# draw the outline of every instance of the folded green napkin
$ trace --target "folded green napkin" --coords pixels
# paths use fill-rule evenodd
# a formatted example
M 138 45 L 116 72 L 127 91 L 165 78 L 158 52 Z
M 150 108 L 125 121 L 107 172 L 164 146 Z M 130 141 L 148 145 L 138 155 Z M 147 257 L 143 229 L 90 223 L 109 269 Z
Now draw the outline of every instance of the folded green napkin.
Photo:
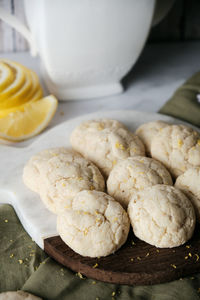
M 99 281 L 85 278 L 81 278 L 76 274 L 68 269 L 57 263 L 46 255 L 30 238 L 21 225 L 13 209 L 10 205 L 0 206 L 0 292 L 21 289 L 36 295 L 47 300 L 100 300 L 104 299 L 117 300 L 133 299 L 140 300 L 172 300 L 186 300 L 190 299 L 195 300 L 200 298 L 200 274 L 178 280 L 168 283 L 150 286 L 131 286 L 103 283 Z M 200 73 L 197 73 L 175 92 L 173 96 L 160 111 L 160 113 L 167 114 L 187 121 L 197 126 L 200 126 L 200 105 L 197 101 L 196 96 L 200 89 Z
M 195 74 L 184 83 L 181 87 L 177 89 L 171 99 L 160 109 L 159 113 L 160 113 L 172 116 L 181 119 L 190 123 L 196 126 L 200 127 L 200 101 L 198 102 L 197 98 L 197 94 L 199 94 L 200 92 L 200 72 L 199 72 Z
M 101 300 L 105 299 L 112 300 L 138 299 L 165 300 L 173 299 L 180 300 L 186 300 L 190 299 L 195 300 L 199 299 L 200 293 L 200 274 L 186 279 L 179 280 L 164 284 L 149 286 L 138 286 L 134 287 L 123 285 L 118 285 L 105 283 L 95 280 L 84 278 L 82 279 L 73 272 L 59 264 L 45 254 L 30 238 L 21 225 L 19 220 L 16 215 L 13 208 L 9 205 L 2 205 L 0 208 L 0 237 L 1 241 L 0 246 L 0 292 L 21 289 L 41 297 L 45 300 Z

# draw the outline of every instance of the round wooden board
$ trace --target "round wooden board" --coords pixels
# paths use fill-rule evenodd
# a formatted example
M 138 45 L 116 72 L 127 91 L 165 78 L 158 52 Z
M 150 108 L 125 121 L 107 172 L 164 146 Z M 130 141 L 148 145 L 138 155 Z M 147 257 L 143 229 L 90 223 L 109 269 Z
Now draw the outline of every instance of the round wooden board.
M 191 275 L 200 271 L 200 237 L 199 233 L 200 225 L 197 225 L 193 238 L 185 245 L 175 248 L 170 249 L 168 248 L 160 249 L 152 246 L 138 239 L 130 232 L 127 242 L 115 254 L 107 256 L 107 257 L 95 258 L 84 257 L 76 253 L 63 242 L 59 236 L 49 238 L 44 240 L 44 249 L 50 256 L 63 265 L 90 278 L 96 279 L 102 281 L 111 283 L 133 285 L 146 285 L 162 283 L 177 279 L 178 279 L 187 275 Z

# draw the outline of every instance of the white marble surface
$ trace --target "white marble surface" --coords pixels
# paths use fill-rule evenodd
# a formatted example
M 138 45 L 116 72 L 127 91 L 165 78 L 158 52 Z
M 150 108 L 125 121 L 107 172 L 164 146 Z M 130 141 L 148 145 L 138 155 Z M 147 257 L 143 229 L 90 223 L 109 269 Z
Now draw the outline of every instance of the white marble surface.
M 38 194 L 34 193 L 25 186 L 22 179 L 23 168 L 25 164 L 31 156 L 44 149 L 63 146 L 68 148 L 70 145 L 69 140 L 72 130 L 83 121 L 85 120 L 101 118 L 111 118 L 119 120 L 127 126 L 130 130 L 134 132 L 136 128 L 142 124 L 144 120 L 147 122 L 155 120 L 161 120 L 173 123 L 181 122 L 167 116 L 151 113 L 138 112 L 131 110 L 130 111 L 123 110 L 118 111 L 112 111 L 94 113 L 87 115 L 81 116 L 65 122 L 53 128 L 39 137 L 31 144 L 24 148 L 19 148 L 3 146 L 0 147 L 0 154 L 1 168 L 3 171 L 3 176 L 0 176 L 0 203 L 8 203 L 12 205 L 22 224 L 25 229 L 34 241 L 42 248 L 44 247 L 44 238 L 51 237 L 57 235 L 56 224 L 56 215 L 55 215 L 46 209 Z
M 187 78 L 200 69 L 200 42 L 188 42 L 186 43 L 168 43 L 147 45 L 144 50 L 137 63 L 132 70 L 124 80 L 125 92 L 122 94 L 116 96 L 89 100 L 60 102 L 57 112 L 50 125 L 49 128 L 64 121 L 80 115 L 100 111 L 127 109 L 151 112 L 156 112 L 170 97 L 178 86 L 180 86 Z M 40 67 L 39 58 L 32 58 L 29 53 L 8 53 L 6 54 L 1 54 L 0 57 L 4 57 L 15 60 L 33 69 L 40 75 Z M 17 145 L 20 147 L 31 143 L 33 139 Z

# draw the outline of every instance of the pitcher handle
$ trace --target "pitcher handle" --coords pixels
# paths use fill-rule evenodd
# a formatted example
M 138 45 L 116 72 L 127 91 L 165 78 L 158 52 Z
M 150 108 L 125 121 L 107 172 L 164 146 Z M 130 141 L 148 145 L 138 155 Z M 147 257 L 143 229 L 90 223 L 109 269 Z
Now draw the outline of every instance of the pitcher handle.
M 38 51 L 37 50 L 37 49 L 33 36 L 29 30 L 18 18 L 11 14 L 7 12 L 7 11 L 0 7 L 0 19 L 7 23 L 8 24 L 21 34 L 22 34 L 23 37 L 28 41 L 30 49 L 30 52 L 32 56 L 36 56 Z

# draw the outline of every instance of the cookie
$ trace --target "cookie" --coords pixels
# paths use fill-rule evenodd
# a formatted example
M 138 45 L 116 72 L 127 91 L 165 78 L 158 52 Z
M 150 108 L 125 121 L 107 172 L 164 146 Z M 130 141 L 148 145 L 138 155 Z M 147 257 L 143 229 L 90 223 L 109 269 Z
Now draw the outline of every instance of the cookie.
M 33 191 L 37 193 L 39 193 L 40 186 L 41 180 L 40 176 L 41 170 L 41 166 L 46 165 L 51 158 L 58 156 L 64 156 L 67 162 L 68 161 L 76 156 L 77 157 L 83 157 L 78 153 L 77 153 L 73 150 L 67 149 L 69 148 L 60 147 L 58 148 L 47 149 L 40 152 L 31 157 L 24 167 L 23 172 L 23 180 L 26 186 Z
M 20 291 L 12 291 L 8 292 L 0 293 L 0 300 L 42 300 L 42 299 L 31 294 L 23 291 L 18 290 Z
M 129 131 L 123 124 L 115 120 L 103 119 L 98 120 L 94 120 L 86 121 L 81 124 L 72 132 L 70 140 L 73 148 L 78 152 L 88 159 L 92 161 L 99 167 L 103 174 L 107 177 L 111 170 L 118 160 L 126 158 L 130 156 L 144 156 L 145 154 L 144 146 L 140 139 L 135 135 Z
M 197 167 L 189 169 L 177 178 L 175 183 L 175 187 L 176 187 L 183 191 L 191 201 L 195 209 L 197 219 L 200 223 L 200 167 Z
M 113 253 L 125 243 L 129 232 L 130 222 L 127 214 L 120 204 L 111 197 L 105 193 L 96 191 L 82 191 L 75 196 L 72 202 L 72 208 L 65 211 L 60 215 L 57 216 L 57 230 L 60 236 L 65 243 L 76 252 L 83 256 L 95 257 L 106 256 Z
M 160 248 L 170 248 L 182 245 L 192 237 L 195 226 L 195 212 L 191 202 L 180 190 L 168 185 L 155 185 L 133 195 L 128 206 L 128 212 L 134 233 L 138 238 L 150 244 Z
M 147 187 L 152 186 L 157 184 L 161 184 L 172 185 L 172 181 L 171 176 L 164 166 L 159 162 L 154 159 L 145 157 L 130 157 L 126 159 L 119 161 L 114 167 L 110 173 L 107 182 L 107 186 L 108 194 L 115 198 L 125 209 L 127 207 L 131 197 L 134 193 Z
M 71 201 L 77 193 L 83 190 L 97 190 L 104 191 L 105 185 L 104 179 L 97 167 L 93 164 L 71 149 L 63 148 L 56 148 L 45 150 L 32 157 L 24 169 L 23 179 L 25 184 L 29 187 L 33 187 L 32 181 L 35 179 L 36 181 L 35 185 L 38 187 L 35 191 L 39 193 L 42 200 L 49 210 L 56 214 L 71 206 Z M 27 178 L 27 176 L 31 174 L 31 178 Z
M 151 146 L 151 153 L 152 157 L 158 160 L 164 164 L 175 178 L 180 175 L 188 169 L 192 167 L 200 166 L 200 134 L 196 131 L 188 126 L 182 125 L 172 125 L 166 127 L 153 138 Z
M 145 147 L 146 151 L 146 153 L 149 155 L 147 156 L 151 156 L 151 143 L 155 135 L 160 132 L 163 128 L 169 125 L 165 122 L 161 121 L 155 121 L 151 122 L 145 123 L 138 127 L 135 133 L 135 134 L 139 136 Z

